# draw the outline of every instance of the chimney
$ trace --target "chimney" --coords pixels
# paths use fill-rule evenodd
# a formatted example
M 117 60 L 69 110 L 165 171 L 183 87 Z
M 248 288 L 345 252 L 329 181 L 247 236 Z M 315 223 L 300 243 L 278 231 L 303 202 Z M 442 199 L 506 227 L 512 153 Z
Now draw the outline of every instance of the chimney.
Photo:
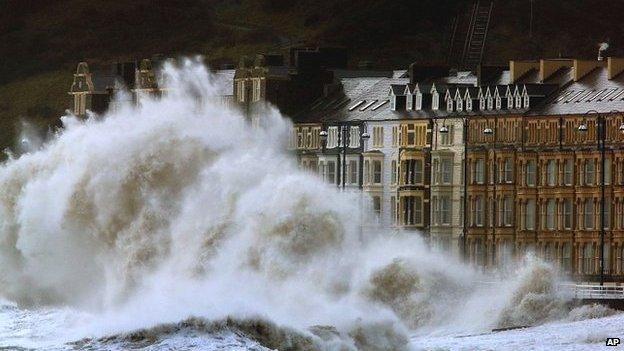
M 582 78 L 597 67 L 605 66 L 603 61 L 583 60 L 574 60 L 574 67 L 573 78 L 575 82 Z
M 510 78 L 510 83 L 516 83 L 517 80 L 528 72 L 534 69 L 540 69 L 540 61 L 513 61 L 513 60 L 509 62 Z
M 608 79 L 610 80 L 612 79 L 624 71 L 624 58 L 619 58 L 609 57 L 607 62 L 608 72 Z
M 541 59 L 540 62 L 540 80 L 542 83 L 552 75 L 556 71 L 563 67 L 573 67 L 573 60 L 569 59 Z

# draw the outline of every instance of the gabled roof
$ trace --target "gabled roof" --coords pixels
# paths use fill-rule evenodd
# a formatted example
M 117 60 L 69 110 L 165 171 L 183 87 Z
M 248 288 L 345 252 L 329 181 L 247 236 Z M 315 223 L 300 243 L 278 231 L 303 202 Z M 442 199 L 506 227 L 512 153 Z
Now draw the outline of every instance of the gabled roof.
M 418 90 L 418 86 L 417 82 L 416 84 L 409 83 L 411 84 L 406 84 L 405 88 L 404 95 L 408 95 L 413 94 Z
M 397 96 L 404 96 L 405 90 L 405 85 L 397 84 L 393 84 L 390 86 L 389 95 L 391 94 Z

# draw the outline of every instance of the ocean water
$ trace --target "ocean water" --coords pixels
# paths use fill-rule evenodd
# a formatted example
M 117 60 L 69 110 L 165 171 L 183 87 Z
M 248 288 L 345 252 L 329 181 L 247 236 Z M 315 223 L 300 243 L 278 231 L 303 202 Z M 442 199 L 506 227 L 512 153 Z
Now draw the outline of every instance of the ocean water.
M 291 124 L 270 106 L 260 111 L 259 127 L 255 128 L 236 110 L 224 107 L 216 96 L 220 83 L 198 60 L 190 59 L 165 66 L 168 90 L 164 98 L 144 100 L 140 106 L 130 105 L 122 95 L 113 111 L 81 121 L 70 115 L 61 117 L 65 128 L 44 142 L 25 136 L 27 149 L 0 166 L 0 326 L 0 349 L 71 350 L 167 350 L 190 349 L 213 350 L 395 350 L 552 349 L 557 347 L 597 347 L 606 332 L 621 332 L 604 326 L 619 320 L 613 311 L 597 306 L 574 308 L 558 287 L 562 278 L 553 267 L 530 256 L 493 272 L 477 270 L 443 253 L 431 251 L 417 234 L 362 230 L 362 202 L 369 201 L 357 194 L 341 193 L 300 169 L 286 149 Z M 596 330 L 565 344 L 572 330 Z M 493 328 L 532 325 L 527 329 L 490 333 Z

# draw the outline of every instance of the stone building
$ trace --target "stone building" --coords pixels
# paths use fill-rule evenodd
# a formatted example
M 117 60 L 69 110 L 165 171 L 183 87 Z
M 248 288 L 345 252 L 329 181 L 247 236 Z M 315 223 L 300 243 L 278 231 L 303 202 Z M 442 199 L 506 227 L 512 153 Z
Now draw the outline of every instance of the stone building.
M 114 108 L 113 102 L 119 101 L 120 96 L 116 95 L 120 90 L 128 90 L 128 101 L 139 105 L 146 98 L 160 97 L 168 91 L 165 74 L 161 68 L 165 60 L 160 56 L 156 55 L 150 59 L 144 59 L 137 61 L 118 62 L 113 64 L 95 65 L 95 69 L 91 68 L 87 62 L 79 62 L 69 93 L 72 105 L 69 110 L 79 117 L 87 117 L 87 111 L 95 113 L 101 113 Z M 230 107 L 234 106 L 234 78 L 235 70 L 231 69 L 212 71 L 217 88 L 214 98 L 222 104 Z
M 609 58 L 608 61 L 548 60 L 520 63 L 529 69 L 515 81 L 514 93 L 500 103 L 527 104 L 529 108 L 521 113 L 498 114 L 489 118 L 482 116 L 468 119 L 468 159 L 470 172 L 468 194 L 471 218 L 468 228 L 467 253 L 471 261 L 493 265 L 507 258 L 530 250 L 555 263 L 565 271 L 580 280 L 621 281 L 624 276 L 624 219 L 622 186 L 624 182 L 624 127 L 623 123 L 624 97 L 624 59 Z M 548 93 L 548 82 L 557 87 L 554 94 Z M 600 150 L 604 140 L 604 155 Z

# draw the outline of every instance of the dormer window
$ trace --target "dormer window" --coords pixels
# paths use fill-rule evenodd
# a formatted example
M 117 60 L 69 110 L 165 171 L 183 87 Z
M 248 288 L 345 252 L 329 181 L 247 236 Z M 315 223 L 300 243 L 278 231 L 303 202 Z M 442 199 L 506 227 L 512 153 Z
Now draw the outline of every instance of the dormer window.
M 492 110 L 493 108 L 493 99 L 492 97 L 488 97 L 487 100 L 487 108 L 488 110 Z
M 458 100 L 457 98 L 456 106 L 456 110 L 460 112 L 463 111 L 463 102 L 461 98 L 459 98 Z
M 479 100 L 479 109 L 482 111 L 486 110 L 485 109 L 486 102 L 484 97 L 481 97 Z
M 447 108 L 446 106 L 447 111 L 453 111 L 453 100 L 451 98 L 447 98 L 446 104 L 447 102 Z
M 411 94 L 406 94 L 406 110 L 413 110 L 414 100 L 414 96 Z
M 397 99 L 396 95 L 392 94 L 390 97 L 390 104 L 391 110 L 396 111 L 397 107 Z
M 466 110 L 468 111 L 472 111 L 472 100 L 470 99 L 469 98 L 466 102 Z
M 507 98 L 507 109 L 513 109 L 514 107 L 514 100 L 512 96 L 510 95 L 508 95 Z
M 527 109 L 529 108 L 530 104 L 530 99 L 528 95 L 525 95 L 524 98 L 524 108 Z
M 515 100 L 515 104 L 518 109 L 522 108 L 522 97 L 520 95 L 516 95 Z
M 502 106 L 502 102 L 500 97 L 496 97 L 496 109 L 499 110 L 500 110 Z
M 422 100 L 423 96 L 422 93 L 417 93 L 415 97 L 415 110 L 422 110 Z
M 439 95 L 437 92 L 433 92 L 432 95 L 432 110 L 438 110 L 439 108 Z

